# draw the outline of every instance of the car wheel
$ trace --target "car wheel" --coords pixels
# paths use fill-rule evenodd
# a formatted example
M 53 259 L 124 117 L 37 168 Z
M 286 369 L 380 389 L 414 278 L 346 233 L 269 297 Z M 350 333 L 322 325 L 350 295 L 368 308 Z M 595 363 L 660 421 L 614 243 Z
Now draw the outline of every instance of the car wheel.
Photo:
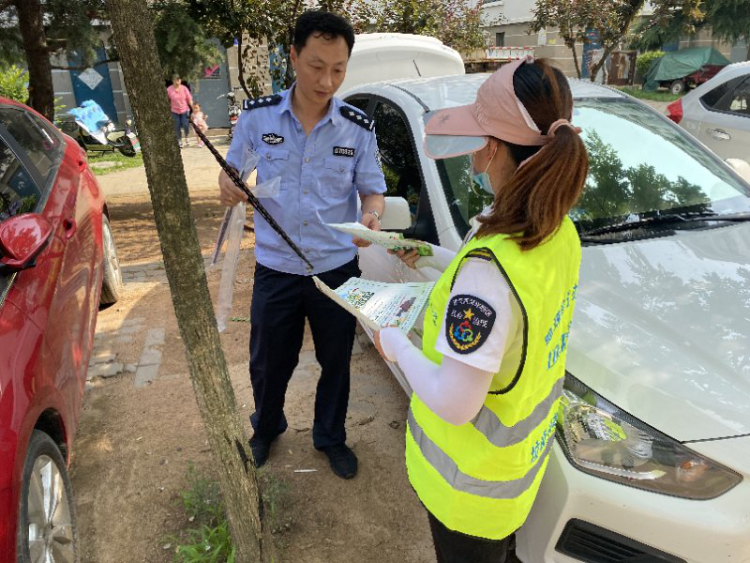
M 670 92 L 674 95 L 680 95 L 686 90 L 686 86 L 684 80 L 675 80 L 670 87 Z
M 100 302 L 101 305 L 111 305 L 119 300 L 123 291 L 122 273 L 110 225 L 107 217 L 102 215 L 103 265 L 104 270 Z
M 17 563 L 31 563 L 53 561 L 57 563 L 79 563 L 73 495 L 65 461 L 55 442 L 45 433 L 34 429 L 30 442 L 24 466 L 17 536 Z

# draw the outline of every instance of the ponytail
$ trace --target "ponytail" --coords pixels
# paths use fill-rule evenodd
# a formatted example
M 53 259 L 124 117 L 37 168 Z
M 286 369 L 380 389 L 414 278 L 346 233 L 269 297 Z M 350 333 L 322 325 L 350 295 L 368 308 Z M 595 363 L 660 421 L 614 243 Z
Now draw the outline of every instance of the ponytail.
M 588 171 L 588 157 L 583 141 L 572 126 L 564 125 L 556 128 L 546 145 L 531 147 L 504 143 L 519 167 L 511 178 L 496 195 L 490 214 L 477 218 L 481 224 L 477 237 L 507 233 L 524 251 L 535 248 L 556 232 L 567 214 L 581 196 Z M 552 68 L 545 60 L 538 60 L 531 64 L 521 65 L 514 75 L 514 91 L 541 131 L 548 136 L 550 127 L 560 119 L 570 120 L 572 112 L 572 96 L 567 79 L 559 70 Z

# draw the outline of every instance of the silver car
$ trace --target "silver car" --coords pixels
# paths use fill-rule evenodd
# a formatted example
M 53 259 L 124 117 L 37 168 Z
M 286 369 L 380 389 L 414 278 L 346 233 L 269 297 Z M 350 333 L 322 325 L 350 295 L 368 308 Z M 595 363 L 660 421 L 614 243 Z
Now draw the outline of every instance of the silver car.
M 713 78 L 668 106 L 669 117 L 691 133 L 723 159 L 739 159 L 750 162 L 750 61 L 728 65 Z

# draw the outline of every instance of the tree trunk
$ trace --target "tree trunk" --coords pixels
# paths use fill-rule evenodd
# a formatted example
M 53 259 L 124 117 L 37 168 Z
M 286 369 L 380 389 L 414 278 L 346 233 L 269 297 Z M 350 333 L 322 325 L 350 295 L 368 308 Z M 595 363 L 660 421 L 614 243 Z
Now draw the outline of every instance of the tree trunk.
M 49 119 L 54 120 L 54 94 L 51 65 L 46 40 L 43 22 L 44 9 L 40 0 L 16 0 L 15 2 L 29 73 L 29 105 Z
M 615 49 L 617 45 L 610 45 L 604 49 L 601 59 L 594 65 L 592 66 L 591 71 L 590 81 L 595 82 L 597 76 L 599 71 L 603 68 L 608 58 Z M 605 77 L 603 83 L 606 83 L 606 72 Z
M 220 485 L 237 554 L 237 563 L 259 563 L 271 561 L 274 555 L 270 532 L 262 516 L 262 504 L 251 452 L 246 449 L 246 437 L 236 408 L 235 399 L 217 329 L 195 227 L 180 153 L 175 137 L 155 43 L 152 20 L 147 3 L 140 0 L 106 0 L 107 7 L 142 145 L 149 189 L 173 303 L 189 366 L 194 391 L 220 477 Z
M 243 38 L 241 33 L 237 39 L 237 54 L 238 76 L 238 80 L 240 84 L 248 99 L 252 99 L 258 97 L 251 93 L 247 86 L 244 76 L 244 71 L 243 42 Z
M 572 41 L 566 41 L 566 43 L 572 52 L 575 68 L 577 74 L 577 78 L 580 79 L 582 78 L 582 74 L 580 64 L 577 55 L 576 46 L 576 42 L 573 38 Z

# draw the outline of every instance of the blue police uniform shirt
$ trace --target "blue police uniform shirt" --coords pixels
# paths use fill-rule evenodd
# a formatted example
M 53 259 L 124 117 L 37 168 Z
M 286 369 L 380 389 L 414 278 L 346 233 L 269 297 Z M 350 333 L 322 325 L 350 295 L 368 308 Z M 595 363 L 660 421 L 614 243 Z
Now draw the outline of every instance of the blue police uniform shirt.
M 383 194 L 387 189 L 380 165 L 376 139 L 370 120 L 359 110 L 334 97 L 326 114 L 307 136 L 292 109 L 292 87 L 276 96 L 246 102 L 225 161 L 240 171 L 247 156 L 255 151 L 260 158 L 257 170 L 257 184 L 281 176 L 281 188 L 278 196 L 259 200 L 314 266 L 313 272 L 308 272 L 306 265 L 258 213 L 254 214 L 255 232 L 255 254 L 257 262 L 273 270 L 300 275 L 319 274 L 336 268 L 354 259 L 357 251 L 350 236 L 330 228 L 325 223 L 357 222 L 357 195 Z

